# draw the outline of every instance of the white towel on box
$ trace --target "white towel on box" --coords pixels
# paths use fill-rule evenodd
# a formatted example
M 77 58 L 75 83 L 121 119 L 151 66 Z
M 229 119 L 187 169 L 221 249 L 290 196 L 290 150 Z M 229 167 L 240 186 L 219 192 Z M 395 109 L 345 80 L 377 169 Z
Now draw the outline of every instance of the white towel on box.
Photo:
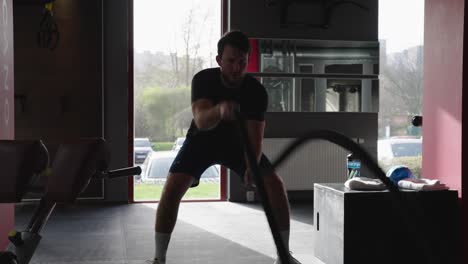
M 407 178 L 409 179 L 404 179 L 399 181 L 398 184 L 399 187 L 404 189 L 408 189 L 420 191 L 425 191 L 444 190 L 448 190 L 449 188 L 438 180 L 430 179 L 413 179 Z
M 364 177 L 355 177 L 351 179 L 350 179 L 345 182 L 345 186 L 350 189 L 353 190 L 382 190 L 386 189 L 386 187 L 382 182 L 381 180 Z

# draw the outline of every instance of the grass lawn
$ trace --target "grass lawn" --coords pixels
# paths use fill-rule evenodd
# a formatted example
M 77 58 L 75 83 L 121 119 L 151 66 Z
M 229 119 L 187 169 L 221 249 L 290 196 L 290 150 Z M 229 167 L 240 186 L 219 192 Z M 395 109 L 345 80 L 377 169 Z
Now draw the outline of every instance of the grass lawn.
M 220 187 L 219 183 L 200 182 L 200 185 L 194 188 L 190 188 L 185 195 L 183 199 L 185 200 L 192 199 L 219 199 L 220 195 Z M 163 186 L 162 184 L 134 184 L 134 201 L 144 200 L 151 201 L 159 200 L 160 198 Z
M 172 150 L 172 149 L 174 142 L 152 142 L 152 147 L 154 151 L 159 151 Z

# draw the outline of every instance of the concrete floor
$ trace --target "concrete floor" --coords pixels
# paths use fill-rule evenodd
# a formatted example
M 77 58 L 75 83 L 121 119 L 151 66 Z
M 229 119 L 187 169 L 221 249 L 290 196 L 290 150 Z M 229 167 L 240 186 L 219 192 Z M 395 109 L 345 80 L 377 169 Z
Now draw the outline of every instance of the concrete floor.
M 42 232 L 43 238 L 31 262 L 35 264 L 111 264 L 132 264 L 143 263 L 154 256 L 154 220 L 157 203 L 149 204 L 109 205 L 83 204 L 57 207 Z M 169 246 L 167 264 L 220 264 L 249 263 L 272 264 L 276 256 L 276 251 L 266 218 L 260 204 L 244 204 L 225 202 L 202 202 L 198 203 L 181 203 L 178 220 Z M 292 204 L 292 212 L 290 249 L 295 257 L 304 264 L 321 263 L 313 257 L 313 204 Z M 30 218 L 34 207 L 30 204 L 17 205 L 16 212 L 17 229 L 21 230 Z

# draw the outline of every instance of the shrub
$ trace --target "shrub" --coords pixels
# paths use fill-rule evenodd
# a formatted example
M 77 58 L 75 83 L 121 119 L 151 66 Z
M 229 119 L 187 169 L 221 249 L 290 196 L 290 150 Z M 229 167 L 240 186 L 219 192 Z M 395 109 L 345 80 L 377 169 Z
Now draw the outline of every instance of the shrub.
M 157 151 L 173 150 L 172 149 L 174 143 L 172 142 L 152 142 L 153 149 Z

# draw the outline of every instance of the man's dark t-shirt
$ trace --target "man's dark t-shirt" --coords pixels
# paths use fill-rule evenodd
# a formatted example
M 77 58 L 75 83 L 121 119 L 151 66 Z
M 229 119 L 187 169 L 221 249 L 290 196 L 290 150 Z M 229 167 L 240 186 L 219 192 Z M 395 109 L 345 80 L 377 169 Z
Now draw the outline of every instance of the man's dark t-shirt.
M 212 129 L 205 131 L 199 130 L 192 119 L 191 125 L 187 133 L 186 139 L 171 167 L 170 172 L 175 173 L 186 173 L 192 175 L 195 179 L 192 186 L 197 186 L 201 175 L 205 169 L 214 164 L 221 164 L 233 170 L 242 177 L 246 169 L 243 146 L 239 134 L 238 127 L 234 121 L 221 121 Z M 241 85 L 235 88 L 225 86 L 221 78 L 221 73 L 219 68 L 213 68 L 202 70 L 193 77 L 192 86 L 192 103 L 199 99 L 207 99 L 212 101 L 215 105 L 225 100 L 231 100 L 238 103 L 241 114 L 248 120 L 252 120 L 263 121 L 265 112 L 268 104 L 268 96 L 266 90 L 263 85 L 250 75 L 245 76 Z M 259 164 L 262 169 L 268 172 L 272 172 L 272 165 L 263 154 Z
M 241 85 L 235 88 L 226 87 L 221 79 L 221 75 L 220 68 L 209 68 L 201 71 L 194 76 L 192 82 L 192 95 L 191 97 L 192 103 L 199 99 L 209 99 L 215 104 L 225 100 L 231 100 L 237 102 L 240 108 L 240 111 L 246 119 L 262 121 L 264 120 L 264 114 L 266 111 L 268 103 L 268 98 L 267 93 L 264 87 L 260 82 L 250 75 L 246 75 Z M 193 121 L 192 122 L 187 136 L 191 136 L 193 132 L 198 131 Z M 219 124 L 219 128 L 223 127 L 227 124 Z M 220 123 L 226 123 L 224 120 Z M 217 126 L 214 130 L 218 128 Z

